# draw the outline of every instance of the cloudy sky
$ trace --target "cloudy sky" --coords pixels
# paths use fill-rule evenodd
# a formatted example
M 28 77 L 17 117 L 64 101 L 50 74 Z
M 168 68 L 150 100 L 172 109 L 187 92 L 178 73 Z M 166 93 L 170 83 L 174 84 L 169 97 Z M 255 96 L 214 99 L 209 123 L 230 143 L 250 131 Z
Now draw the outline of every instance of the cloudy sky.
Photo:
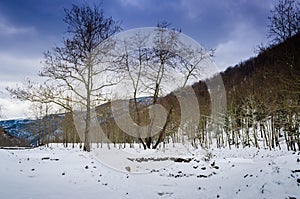
M 267 19 L 271 8 L 276 4 L 276 0 L 228 0 L 224 1 L 216 0 L 103 0 L 102 6 L 106 16 L 111 16 L 116 20 L 121 21 L 123 30 L 135 28 L 155 26 L 160 21 L 166 21 L 171 22 L 173 27 L 180 28 L 183 33 L 194 39 L 206 48 L 211 48 L 216 49 L 215 54 L 215 61 L 219 69 L 223 70 L 238 63 L 243 60 L 255 55 L 255 47 L 261 43 L 266 44 L 268 40 L 266 36 L 268 20 Z M 37 80 L 37 74 L 41 67 L 40 63 L 43 59 L 43 52 L 56 45 L 59 45 L 63 38 L 66 27 L 63 21 L 64 15 L 64 8 L 69 8 L 72 4 L 81 4 L 83 0 L 0 0 L 0 104 L 2 107 L 2 118 L 13 118 L 24 117 L 28 114 L 27 105 L 10 98 L 4 88 L 8 86 L 14 86 L 22 84 L 26 78 Z M 93 3 L 98 1 L 92 0 Z

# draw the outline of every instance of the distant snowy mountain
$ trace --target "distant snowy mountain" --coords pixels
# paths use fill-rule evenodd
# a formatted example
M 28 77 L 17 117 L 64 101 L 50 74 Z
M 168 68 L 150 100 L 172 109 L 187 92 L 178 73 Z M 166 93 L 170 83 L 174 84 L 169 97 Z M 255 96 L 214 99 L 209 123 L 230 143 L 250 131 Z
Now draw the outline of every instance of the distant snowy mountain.
M 34 139 L 34 133 L 33 131 L 37 124 L 36 125 L 36 120 L 24 119 L 14 119 L 12 120 L 6 120 L 0 121 L 0 125 L 6 132 L 15 137 L 22 138 L 29 140 Z
M 37 120 L 29 119 L 18 119 L 6 120 L 0 121 L 0 126 L 5 132 L 14 137 L 17 138 L 25 140 L 31 143 L 31 145 L 36 146 L 39 136 L 43 137 L 47 134 L 50 140 L 54 137 L 62 137 L 61 122 L 64 116 L 63 114 L 57 114 L 46 117 L 42 119 L 35 119 Z

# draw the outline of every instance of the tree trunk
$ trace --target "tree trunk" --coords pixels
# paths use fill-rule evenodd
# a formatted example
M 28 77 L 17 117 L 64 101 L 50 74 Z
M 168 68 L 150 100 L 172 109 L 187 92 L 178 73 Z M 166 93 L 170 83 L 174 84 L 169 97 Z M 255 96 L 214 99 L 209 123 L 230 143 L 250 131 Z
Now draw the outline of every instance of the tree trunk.
M 84 151 L 90 152 L 91 151 L 90 142 L 91 144 L 90 136 L 91 118 L 91 93 L 92 75 L 92 71 L 91 58 L 89 55 L 88 65 L 87 63 L 88 69 L 88 73 L 87 82 L 85 86 L 86 86 L 86 110 L 85 127 L 85 136 L 84 147 Z
M 165 134 L 166 128 L 170 120 L 170 118 L 172 111 L 173 107 L 171 107 L 168 113 L 167 119 L 164 125 L 162 130 L 160 131 L 159 136 L 159 137 L 156 143 L 153 147 L 153 149 L 156 149 L 160 142 L 162 142 L 163 135 Z
M 91 121 L 90 106 L 87 106 L 86 117 L 85 132 L 84 150 L 85 151 L 91 152 L 89 151 L 91 151 L 90 142 L 90 129 Z

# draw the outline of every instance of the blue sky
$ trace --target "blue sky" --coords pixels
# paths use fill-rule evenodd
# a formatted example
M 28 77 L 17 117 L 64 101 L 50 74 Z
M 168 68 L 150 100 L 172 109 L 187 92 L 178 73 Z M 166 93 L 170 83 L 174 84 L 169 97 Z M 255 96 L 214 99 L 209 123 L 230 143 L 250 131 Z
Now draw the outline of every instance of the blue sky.
M 194 39 L 206 48 L 211 48 L 216 49 L 215 59 L 216 63 L 220 70 L 224 70 L 226 67 L 234 65 L 254 55 L 255 47 L 261 43 L 266 44 L 267 40 L 266 36 L 269 11 L 277 1 L 273 0 L 227 0 L 223 1 L 217 0 L 103 0 L 102 7 L 106 16 L 111 16 L 116 20 L 121 21 L 121 25 L 124 30 L 135 28 L 154 26 L 160 21 L 166 20 L 171 23 L 173 27 L 182 29 L 182 32 Z M 41 67 L 40 63 L 43 59 L 43 52 L 61 43 L 66 27 L 63 21 L 64 15 L 64 8 L 70 8 L 72 4 L 81 4 L 83 0 L 0 0 L 0 105 L 2 104 L 3 113 L 7 118 L 16 117 L 23 117 L 26 105 L 22 103 L 10 99 L 3 88 L 20 84 L 27 78 L 37 80 L 37 74 Z M 97 3 L 97 0 L 90 1 L 86 0 L 86 2 Z

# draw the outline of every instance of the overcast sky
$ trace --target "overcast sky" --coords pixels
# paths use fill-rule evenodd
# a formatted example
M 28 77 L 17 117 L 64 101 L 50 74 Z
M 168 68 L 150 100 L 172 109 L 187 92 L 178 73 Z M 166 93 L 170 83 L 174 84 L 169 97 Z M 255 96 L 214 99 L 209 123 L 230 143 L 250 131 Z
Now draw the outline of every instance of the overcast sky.
M 255 49 L 258 44 L 267 44 L 267 39 L 266 35 L 268 22 L 267 17 L 271 9 L 277 1 L 273 0 L 226 0 L 222 1 L 218 0 L 103 0 L 102 7 L 106 16 L 111 16 L 116 20 L 121 21 L 123 30 L 135 28 L 155 26 L 160 21 L 167 21 L 171 23 L 173 27 L 180 28 L 183 33 L 194 39 L 204 47 L 216 49 L 215 56 L 215 62 L 220 70 L 224 70 L 229 66 L 233 66 L 243 60 L 255 55 Z M 5 118 L 13 118 L 26 117 L 27 109 L 25 104 L 9 98 L 4 88 L 10 86 L 20 85 L 26 78 L 37 79 L 37 74 L 41 67 L 40 63 L 43 59 L 43 52 L 56 45 L 59 45 L 63 38 L 66 27 L 63 21 L 64 15 L 64 8 L 70 8 L 72 4 L 81 4 L 83 0 L 0 0 L 0 105 L 2 105 L 2 112 Z

